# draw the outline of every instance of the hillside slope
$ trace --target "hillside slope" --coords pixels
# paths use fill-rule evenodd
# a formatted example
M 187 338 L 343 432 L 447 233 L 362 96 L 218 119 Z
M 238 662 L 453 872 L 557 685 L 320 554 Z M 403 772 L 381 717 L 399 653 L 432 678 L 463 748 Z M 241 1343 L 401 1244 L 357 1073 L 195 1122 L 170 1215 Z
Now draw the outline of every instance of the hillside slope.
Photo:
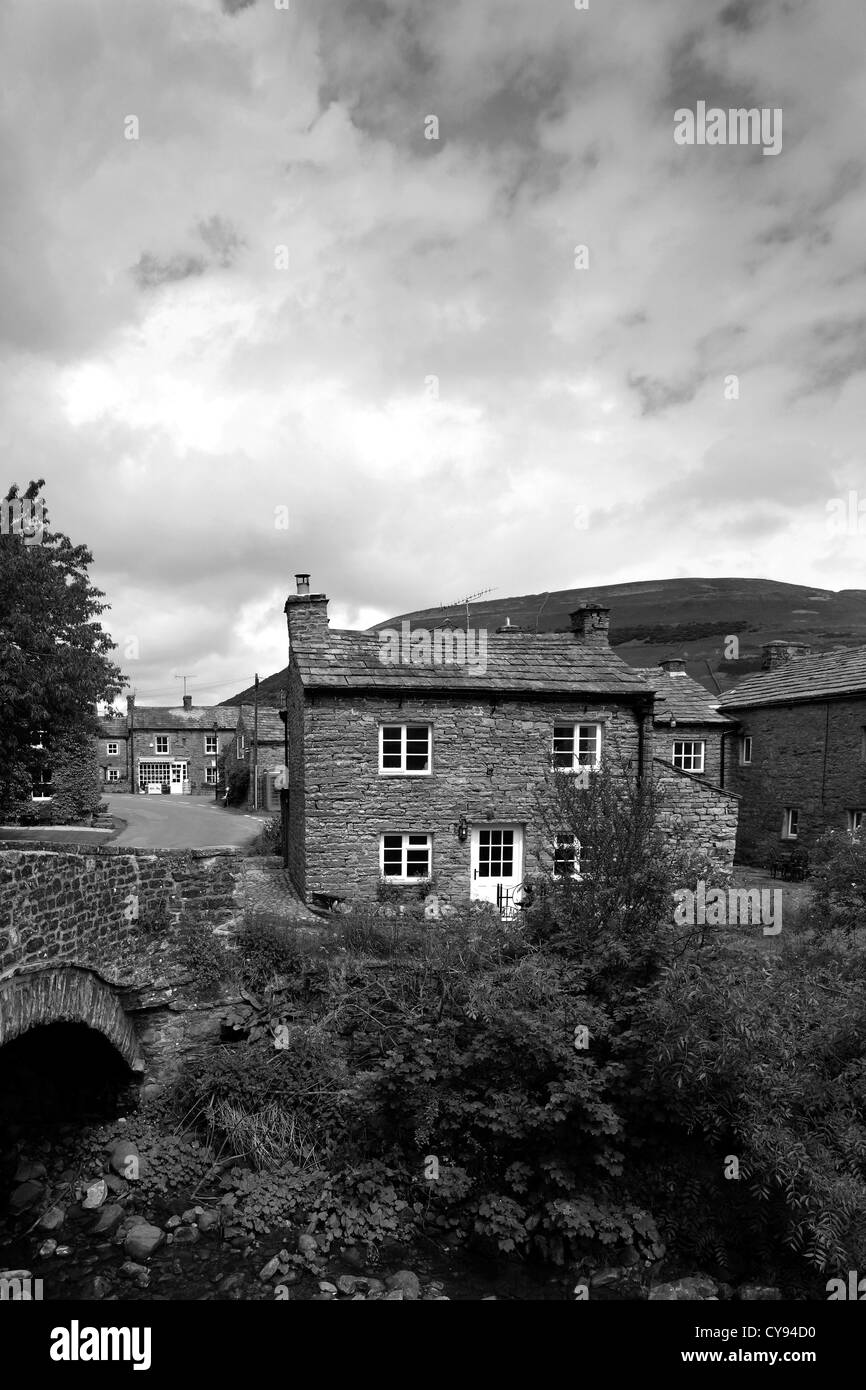
M 483 600 L 470 605 L 470 624 L 492 630 L 510 620 L 511 624 L 541 631 L 569 628 L 569 612 L 586 600 L 600 601 L 611 608 L 611 641 L 621 658 L 636 666 L 652 666 L 665 656 L 684 656 L 689 674 L 712 690 L 729 688 L 746 674 L 759 669 L 761 644 L 776 638 L 809 643 L 815 651 L 866 644 L 866 589 L 827 590 L 761 579 L 716 579 L 687 578 L 605 585 Z M 435 606 L 398 615 L 377 627 L 398 626 L 406 618 L 415 627 L 441 627 L 445 613 Z M 260 702 L 278 706 L 286 677 L 285 669 L 260 682 Z M 725 660 L 725 637 L 736 634 L 739 644 L 739 660 Z M 465 626 L 465 609 L 451 608 L 447 613 L 454 626 Z M 222 703 L 235 704 L 253 699 L 251 687 Z

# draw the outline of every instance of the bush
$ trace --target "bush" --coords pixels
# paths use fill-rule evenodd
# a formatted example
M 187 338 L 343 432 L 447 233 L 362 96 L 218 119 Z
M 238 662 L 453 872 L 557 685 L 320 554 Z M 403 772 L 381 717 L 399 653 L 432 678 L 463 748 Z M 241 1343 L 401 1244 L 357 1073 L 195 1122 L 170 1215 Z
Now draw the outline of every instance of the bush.
M 248 846 L 245 853 L 249 856 L 279 856 L 282 852 L 282 840 L 281 821 L 279 816 L 270 818 L 263 823 L 262 828 L 254 840 Z
M 212 991 L 232 976 L 231 962 L 223 946 L 210 927 L 202 923 L 187 923 L 182 926 L 177 935 L 178 958 L 182 967 L 193 975 L 199 988 L 206 993 Z M 160 916 L 154 919 L 154 927 L 159 931 Z
M 866 844 L 861 838 L 829 830 L 818 843 L 813 858 L 813 870 L 810 882 L 811 896 L 810 911 L 815 926 L 823 930 L 839 928 L 848 931 L 866 927 Z
M 279 926 L 260 915 L 247 918 L 238 943 L 243 983 L 256 992 L 262 991 L 278 977 L 302 975 L 304 967 L 303 960 L 285 925 Z
M 866 1080 L 862 1063 L 866 1030 L 866 932 L 855 939 L 840 931 L 820 936 L 811 931 L 786 939 L 778 955 L 755 958 L 718 952 L 701 961 L 687 961 L 669 972 L 662 991 L 647 1015 L 647 1037 L 658 1102 L 684 1133 L 698 1136 L 715 1156 L 717 1187 L 715 1207 L 722 1221 L 732 1201 L 740 1205 L 739 1241 L 746 1247 L 756 1229 L 778 1234 L 786 1248 L 819 1270 L 862 1267 L 866 1261 Z M 740 1182 L 718 1182 L 726 1154 L 738 1159 Z M 748 1193 L 752 1219 L 743 1215 L 741 1188 Z
M 249 768 L 241 767 L 232 771 L 228 777 L 226 804 L 234 806 L 246 804 L 248 796 L 250 777 Z

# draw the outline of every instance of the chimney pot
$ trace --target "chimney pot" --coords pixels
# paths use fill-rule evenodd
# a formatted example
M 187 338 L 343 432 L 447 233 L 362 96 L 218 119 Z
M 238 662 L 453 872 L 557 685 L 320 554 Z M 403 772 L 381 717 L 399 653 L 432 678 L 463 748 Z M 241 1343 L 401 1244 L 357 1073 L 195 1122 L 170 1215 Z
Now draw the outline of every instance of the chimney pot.
M 127 696 L 127 710 L 128 712 L 133 710 L 135 702 L 135 698 L 134 694 Z
M 659 661 L 659 667 L 669 674 L 678 675 L 685 675 L 685 660 L 682 658 L 667 658 Z
M 296 573 L 295 577 L 296 583 L 296 590 L 298 595 L 307 595 L 310 591 L 310 575 L 307 573 Z
M 185 710 L 191 709 L 192 705 L 192 696 L 187 694 L 183 696 L 183 706 Z

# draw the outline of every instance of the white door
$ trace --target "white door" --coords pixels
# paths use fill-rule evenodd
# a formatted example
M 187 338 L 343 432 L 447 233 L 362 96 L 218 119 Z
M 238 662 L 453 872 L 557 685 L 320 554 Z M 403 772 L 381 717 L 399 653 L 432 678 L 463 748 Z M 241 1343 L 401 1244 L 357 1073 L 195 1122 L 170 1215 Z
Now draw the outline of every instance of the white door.
M 176 762 L 171 764 L 170 781 L 170 790 L 171 794 L 182 794 L 184 781 L 187 779 L 187 772 L 188 764 L 184 762 Z
M 470 899 L 489 902 L 495 905 L 500 903 L 511 904 L 510 896 L 523 878 L 523 829 L 518 825 L 485 825 L 471 827 L 471 864 Z

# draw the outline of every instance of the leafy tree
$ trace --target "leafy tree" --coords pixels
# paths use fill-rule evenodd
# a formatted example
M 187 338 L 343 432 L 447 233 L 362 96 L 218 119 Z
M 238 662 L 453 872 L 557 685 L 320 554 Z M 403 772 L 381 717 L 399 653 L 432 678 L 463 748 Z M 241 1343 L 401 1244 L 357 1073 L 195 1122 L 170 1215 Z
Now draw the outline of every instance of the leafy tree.
M 55 759 L 65 744 L 83 750 L 82 740 L 97 732 L 96 701 L 112 701 L 124 686 L 122 674 L 109 656 L 115 645 L 98 620 L 107 607 L 103 592 L 92 585 L 88 571 L 94 557 L 84 545 L 74 545 L 67 535 L 50 530 L 43 499 L 39 495 L 45 480 L 31 481 L 22 500 L 42 506 L 42 539 L 5 526 L 0 537 L 0 818 L 18 819 L 29 806 L 36 761 L 32 748 L 34 730 L 45 730 Z M 6 496 L 7 504 L 20 501 L 17 484 L 13 484 Z M 98 800 L 98 785 L 93 784 L 92 804 Z M 79 810 L 86 813 L 79 796 Z

